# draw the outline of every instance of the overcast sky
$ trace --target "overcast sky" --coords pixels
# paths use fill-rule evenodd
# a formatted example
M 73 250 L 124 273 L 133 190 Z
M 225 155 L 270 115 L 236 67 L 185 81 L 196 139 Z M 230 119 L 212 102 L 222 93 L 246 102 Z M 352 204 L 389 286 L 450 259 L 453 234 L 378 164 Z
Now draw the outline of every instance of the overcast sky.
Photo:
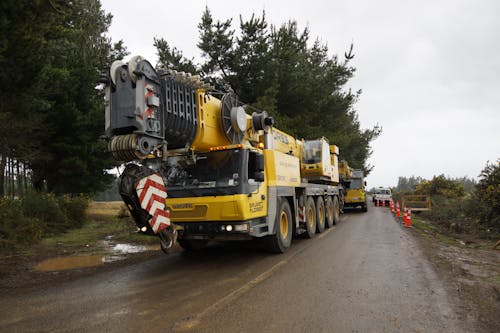
M 128 2 L 116 0 L 101 0 L 104 10 L 114 15 L 109 35 L 114 41 L 123 39 L 131 55 L 141 54 L 155 65 L 157 58 L 152 38 L 162 37 L 190 58 L 200 59 L 200 52 L 196 46 L 198 39 L 198 24 L 206 4 L 216 19 L 233 18 L 233 23 L 239 23 L 239 14 L 248 19 L 253 12 L 259 14 L 265 9 L 267 21 L 277 26 L 290 19 L 296 20 L 301 28 L 309 27 L 312 38 L 318 37 L 329 46 L 331 54 L 343 55 L 353 40 L 356 54 L 351 64 L 358 69 L 349 87 L 364 90 L 356 107 L 363 128 L 370 128 L 379 123 L 383 128 L 383 134 L 372 144 L 373 154 L 368 162 L 376 167 L 368 178 L 368 186 L 396 186 L 398 176 L 419 176 L 429 179 L 434 175 L 443 174 L 453 177 L 476 177 L 488 161 L 495 162 L 500 156 L 500 0 L 467 0 L 401 1 L 396 0 L 286 1 L 277 0 L 231 1 L 213 0 L 155 1 L 147 0 Z

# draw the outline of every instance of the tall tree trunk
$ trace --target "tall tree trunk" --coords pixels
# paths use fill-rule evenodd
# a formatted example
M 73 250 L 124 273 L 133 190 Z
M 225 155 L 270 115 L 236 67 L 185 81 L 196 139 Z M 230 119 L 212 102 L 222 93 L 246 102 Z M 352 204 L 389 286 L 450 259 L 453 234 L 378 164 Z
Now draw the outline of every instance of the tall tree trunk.
M 10 183 L 11 197 L 14 197 L 15 195 L 15 175 L 14 164 L 14 160 L 11 158 L 9 159 L 10 163 Z
M 11 185 L 10 178 L 10 159 L 8 156 L 6 159 L 6 169 L 5 176 L 6 196 L 10 196 L 11 195 L 11 191 L 10 186 Z
M 24 188 L 25 194 L 28 190 L 28 178 L 27 167 L 25 163 L 23 163 L 23 174 L 24 184 Z
M 16 190 L 18 197 L 22 197 L 23 193 L 22 180 L 22 176 L 20 170 L 20 164 L 19 160 L 16 160 L 16 185 L 17 189 Z
M 2 155 L 0 155 L 0 197 L 4 197 L 5 195 L 5 173 L 4 175 L 6 164 L 6 156 Z

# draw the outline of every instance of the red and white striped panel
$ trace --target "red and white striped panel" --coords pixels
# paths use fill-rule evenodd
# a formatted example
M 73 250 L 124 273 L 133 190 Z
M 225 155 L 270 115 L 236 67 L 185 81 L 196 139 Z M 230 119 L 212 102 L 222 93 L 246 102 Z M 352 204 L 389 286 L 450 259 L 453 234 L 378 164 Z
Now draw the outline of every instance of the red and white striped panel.
M 305 222 L 305 206 L 299 206 L 298 211 L 298 217 L 300 222 Z
M 148 212 L 152 217 L 149 223 L 154 232 L 157 233 L 166 228 L 170 225 L 169 211 L 165 211 L 165 200 L 167 196 L 166 189 L 162 178 L 157 172 L 147 177 L 143 178 L 136 183 L 136 189 L 139 199 L 142 208 Z

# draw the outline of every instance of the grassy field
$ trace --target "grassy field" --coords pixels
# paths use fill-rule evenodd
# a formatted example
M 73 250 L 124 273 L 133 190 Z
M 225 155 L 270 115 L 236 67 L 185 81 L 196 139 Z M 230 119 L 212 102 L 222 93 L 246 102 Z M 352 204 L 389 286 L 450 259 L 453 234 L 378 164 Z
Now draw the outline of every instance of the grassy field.
M 452 245 L 474 248 L 485 249 L 490 249 L 494 243 L 494 241 L 486 239 L 482 239 L 465 233 L 463 234 L 455 234 L 447 230 L 440 229 L 436 224 L 421 217 L 417 214 L 412 215 L 412 225 L 414 229 L 426 238 L 437 240 L 445 244 Z
M 17 255 L 29 257 L 33 256 L 40 257 L 47 257 L 61 255 L 92 254 L 101 254 L 106 252 L 109 243 L 126 243 L 146 245 L 159 243 L 157 237 L 150 237 L 136 233 L 137 229 L 134 222 L 130 216 L 120 217 L 118 216 L 129 215 L 122 212 L 127 210 L 122 202 L 92 202 L 89 207 L 86 213 L 86 220 L 81 228 L 73 229 L 61 234 L 44 238 L 39 243 L 21 250 Z
M 121 201 L 99 202 L 93 201 L 89 206 L 86 213 L 89 218 L 95 217 L 103 219 L 101 218 L 117 217 L 121 209 L 125 208 L 125 204 Z

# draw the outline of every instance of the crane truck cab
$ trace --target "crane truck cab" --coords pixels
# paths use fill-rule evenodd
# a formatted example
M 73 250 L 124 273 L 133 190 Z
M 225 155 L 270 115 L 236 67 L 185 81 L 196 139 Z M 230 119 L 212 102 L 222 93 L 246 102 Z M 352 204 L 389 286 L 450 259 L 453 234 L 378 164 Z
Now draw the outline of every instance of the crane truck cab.
M 368 208 L 367 205 L 367 200 L 365 186 L 366 188 L 366 182 L 364 179 L 364 175 L 363 171 L 355 168 L 352 172 L 352 177 L 347 180 L 344 184 L 346 188 L 346 194 L 345 198 L 344 207 L 348 208 L 349 207 L 353 208 L 360 207 L 363 212 L 366 212 Z

